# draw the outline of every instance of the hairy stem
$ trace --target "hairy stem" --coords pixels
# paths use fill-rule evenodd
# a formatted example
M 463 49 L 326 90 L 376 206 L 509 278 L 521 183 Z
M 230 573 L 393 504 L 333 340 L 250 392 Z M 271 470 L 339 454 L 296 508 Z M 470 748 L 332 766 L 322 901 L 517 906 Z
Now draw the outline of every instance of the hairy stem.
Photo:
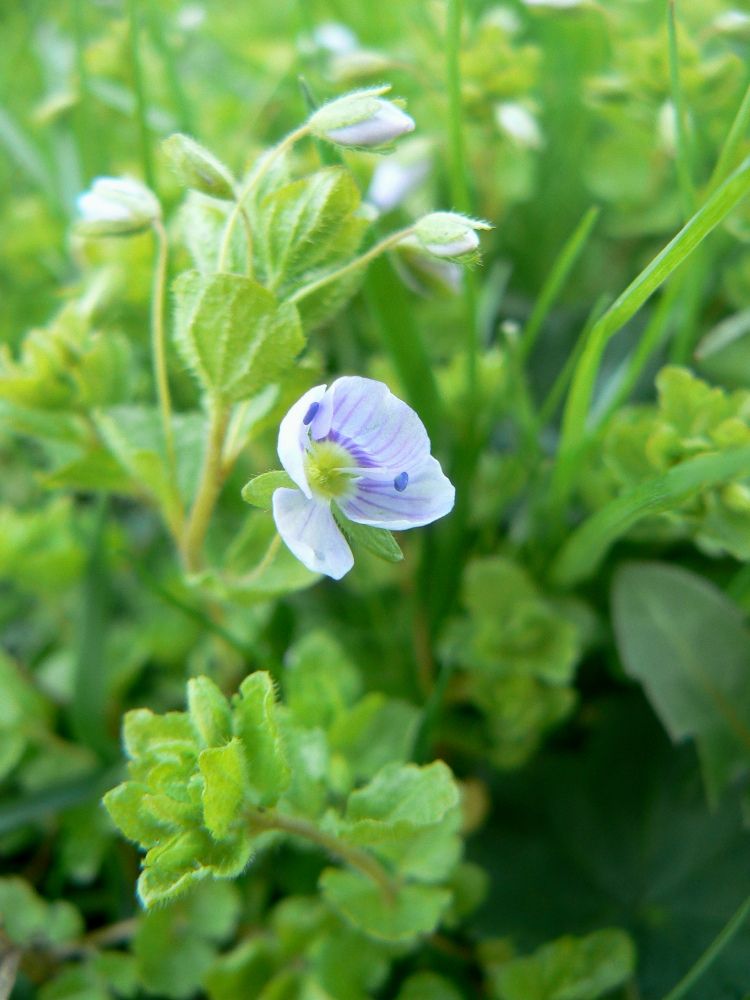
M 182 555 L 186 569 L 190 572 L 196 572 L 201 568 L 203 545 L 214 508 L 222 487 L 225 476 L 223 460 L 223 449 L 230 413 L 230 406 L 222 400 L 213 399 L 210 404 L 210 418 L 206 446 L 200 480 L 194 503 L 183 534 L 182 545 Z
M 366 876 L 377 884 L 389 900 L 393 900 L 398 892 L 399 884 L 379 862 L 369 853 L 320 830 L 317 826 L 305 820 L 271 811 L 251 810 L 248 814 L 248 820 L 251 826 L 258 830 L 275 830 L 313 842 Z
M 161 220 L 157 220 L 152 224 L 157 246 L 157 259 L 154 277 L 151 310 L 151 335 L 152 357 L 164 438 L 170 475 L 176 480 L 176 461 L 171 416 L 171 402 L 166 359 L 165 307 L 168 264 L 168 241 L 165 228 Z
M 298 289 L 290 296 L 289 301 L 294 303 L 303 299 L 329 284 L 366 265 L 413 233 L 414 227 L 408 227 L 389 235 L 377 243 L 363 254 L 342 267 Z
M 244 202 L 253 189 L 257 186 L 277 159 L 300 139 L 308 134 L 307 126 L 303 125 L 291 132 L 269 151 L 257 170 L 252 174 L 243 188 L 236 194 L 233 209 L 227 221 L 222 238 L 218 261 L 217 269 L 220 273 L 225 270 L 228 262 L 232 238 L 235 227 L 241 216 L 245 213 Z M 251 246 L 248 253 L 252 253 Z

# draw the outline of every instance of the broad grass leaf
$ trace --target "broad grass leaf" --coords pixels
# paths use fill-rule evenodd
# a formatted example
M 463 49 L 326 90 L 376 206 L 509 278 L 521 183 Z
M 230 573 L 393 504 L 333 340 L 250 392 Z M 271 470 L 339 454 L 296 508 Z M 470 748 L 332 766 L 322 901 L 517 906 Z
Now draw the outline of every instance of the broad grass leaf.
M 750 633 L 739 610 L 723 593 L 705 579 L 682 568 L 656 563 L 629 563 L 618 571 L 613 585 L 612 604 L 618 649 L 628 675 L 640 681 L 672 739 L 677 742 L 693 737 L 697 742 L 710 799 L 715 800 L 732 779 L 747 771 L 750 764 L 750 688 L 747 681 L 750 664 Z

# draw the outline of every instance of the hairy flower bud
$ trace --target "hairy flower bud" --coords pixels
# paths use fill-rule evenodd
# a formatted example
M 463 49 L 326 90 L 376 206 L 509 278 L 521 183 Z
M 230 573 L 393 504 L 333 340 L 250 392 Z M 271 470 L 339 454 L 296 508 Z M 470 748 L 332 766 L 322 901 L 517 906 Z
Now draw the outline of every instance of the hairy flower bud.
M 426 251 L 437 257 L 450 259 L 466 257 L 478 251 L 479 243 L 478 230 L 490 230 L 490 224 L 454 212 L 437 212 L 426 215 L 415 224 L 414 232 L 419 242 Z
M 162 147 L 180 181 L 187 187 L 221 199 L 230 200 L 234 197 L 234 180 L 230 172 L 212 153 L 188 136 L 176 132 L 163 142 Z
M 318 137 L 342 146 L 354 148 L 375 149 L 389 145 L 402 135 L 414 130 L 414 120 L 395 103 L 381 97 L 389 87 L 382 87 L 352 93 L 329 102 L 313 113 L 307 123 L 311 133 Z
M 99 177 L 93 183 L 91 189 L 80 195 L 77 201 L 77 206 L 80 217 L 77 228 L 80 233 L 90 236 L 107 236 L 130 235 L 143 231 L 162 215 L 158 199 L 147 187 L 138 181 L 128 178 Z

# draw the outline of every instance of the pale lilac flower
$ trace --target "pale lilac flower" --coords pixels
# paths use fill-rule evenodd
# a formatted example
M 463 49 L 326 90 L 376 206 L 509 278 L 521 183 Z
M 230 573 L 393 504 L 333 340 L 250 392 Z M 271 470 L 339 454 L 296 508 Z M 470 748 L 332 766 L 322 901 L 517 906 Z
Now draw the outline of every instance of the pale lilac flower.
M 353 566 L 352 552 L 331 511 L 332 503 L 350 521 L 395 531 L 425 525 L 447 514 L 454 507 L 455 489 L 431 454 L 428 435 L 419 417 L 408 405 L 393 395 L 385 384 L 371 379 L 353 376 L 340 378 L 328 387 L 322 384 L 307 391 L 281 421 L 277 450 L 282 465 L 299 489 L 278 488 L 272 496 L 273 516 L 281 538 L 296 557 L 309 569 L 340 580 Z
M 394 155 L 380 161 L 374 169 L 366 199 L 382 213 L 388 212 L 398 206 L 415 190 L 419 187 L 429 174 L 431 166 L 430 144 L 421 139 L 410 139 L 401 144 Z

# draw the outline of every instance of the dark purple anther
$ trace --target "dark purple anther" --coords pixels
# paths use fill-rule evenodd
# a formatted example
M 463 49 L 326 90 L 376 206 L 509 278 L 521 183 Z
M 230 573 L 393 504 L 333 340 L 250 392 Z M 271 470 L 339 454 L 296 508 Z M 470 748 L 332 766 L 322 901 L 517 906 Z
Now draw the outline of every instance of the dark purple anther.
M 403 471 L 395 477 L 393 485 L 397 492 L 403 492 L 407 487 L 409 480 L 409 474 L 405 471 Z
M 320 403 L 316 401 L 316 402 L 311 403 L 303 419 L 303 425 L 307 426 L 311 424 L 317 413 L 320 407 Z

